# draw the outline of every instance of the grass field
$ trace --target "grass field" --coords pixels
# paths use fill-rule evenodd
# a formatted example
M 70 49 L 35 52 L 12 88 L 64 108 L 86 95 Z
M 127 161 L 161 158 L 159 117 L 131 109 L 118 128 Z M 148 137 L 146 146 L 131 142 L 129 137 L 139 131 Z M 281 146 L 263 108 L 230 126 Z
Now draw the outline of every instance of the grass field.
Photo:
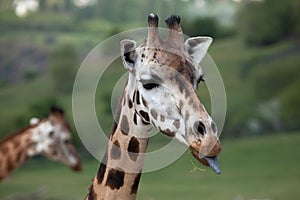
M 224 200 L 293 200 L 300 199 L 300 172 L 299 168 L 300 162 L 300 132 L 294 133 L 285 133 L 245 139 L 235 139 L 223 141 L 223 150 L 220 157 L 220 164 L 222 171 L 221 175 L 215 175 L 209 168 L 205 171 L 196 171 L 192 173 L 193 166 L 191 162 L 191 157 L 188 152 L 171 165 L 159 171 L 143 174 L 139 189 L 138 199 L 142 200 L 195 199 Z M 91 159 L 84 160 L 84 171 L 79 174 L 75 174 L 65 167 L 45 159 L 35 159 L 28 162 L 0 185 L 0 199 L 19 199 L 11 197 L 23 196 L 32 199 L 43 199 L 33 196 L 40 192 L 45 199 L 55 199 L 72 200 L 83 199 L 87 191 L 89 185 L 98 168 L 98 162 Z

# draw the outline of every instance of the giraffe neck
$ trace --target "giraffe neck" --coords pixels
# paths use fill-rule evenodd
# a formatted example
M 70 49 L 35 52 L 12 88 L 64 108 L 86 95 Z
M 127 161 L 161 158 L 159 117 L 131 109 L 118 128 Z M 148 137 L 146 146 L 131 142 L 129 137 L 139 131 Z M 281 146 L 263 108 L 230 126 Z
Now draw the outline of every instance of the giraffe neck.
M 29 157 L 33 155 L 30 151 L 34 143 L 31 138 L 35 126 L 31 126 L 24 129 L 19 132 L 7 137 L 1 141 L 0 142 L 0 181 L 10 174 L 12 172 L 23 164 Z
M 135 108 L 135 104 L 140 104 L 139 95 L 139 91 L 129 91 L 127 86 L 123 92 L 123 96 L 120 101 L 118 110 L 116 115 L 117 119 L 110 134 L 106 153 L 102 161 L 97 174 L 93 181 L 93 183 L 89 189 L 89 193 L 86 199 L 116 199 L 129 200 L 136 199 L 136 196 L 141 175 L 145 157 L 145 154 L 148 142 L 148 135 L 151 129 L 151 126 L 145 113 L 139 113 Z

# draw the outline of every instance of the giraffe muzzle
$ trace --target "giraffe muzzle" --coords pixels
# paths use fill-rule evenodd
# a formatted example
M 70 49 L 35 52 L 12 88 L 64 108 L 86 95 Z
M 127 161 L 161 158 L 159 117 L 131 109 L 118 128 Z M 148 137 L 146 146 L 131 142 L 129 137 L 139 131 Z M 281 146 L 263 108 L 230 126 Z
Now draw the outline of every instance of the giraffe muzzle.
M 71 166 L 70 167 L 73 171 L 78 172 L 82 171 L 82 165 L 80 161 L 79 163 L 75 164 L 77 165 Z
M 217 157 L 222 147 L 220 142 L 218 141 L 217 140 L 215 144 L 203 144 L 207 141 L 202 141 L 198 140 L 191 143 L 190 148 L 192 155 L 201 163 L 206 166 L 210 166 L 215 173 L 217 174 L 221 174 L 221 171 L 219 166 L 218 159 Z

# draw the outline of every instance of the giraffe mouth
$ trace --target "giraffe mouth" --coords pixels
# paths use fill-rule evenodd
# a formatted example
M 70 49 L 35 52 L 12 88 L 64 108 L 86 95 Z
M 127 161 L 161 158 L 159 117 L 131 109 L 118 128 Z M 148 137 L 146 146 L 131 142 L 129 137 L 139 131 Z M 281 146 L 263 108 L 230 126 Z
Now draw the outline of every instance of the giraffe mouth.
M 73 166 L 70 166 L 70 167 L 73 171 L 78 172 L 82 171 L 82 164 L 80 163 L 77 164 Z
M 211 153 L 210 153 L 207 155 L 206 156 L 204 155 L 200 152 L 201 146 L 201 141 L 197 140 L 198 141 L 194 141 L 190 146 L 190 149 L 193 156 L 201 163 L 206 166 L 210 166 L 213 171 L 217 174 L 221 174 L 221 172 L 218 161 L 217 155 L 211 155 Z

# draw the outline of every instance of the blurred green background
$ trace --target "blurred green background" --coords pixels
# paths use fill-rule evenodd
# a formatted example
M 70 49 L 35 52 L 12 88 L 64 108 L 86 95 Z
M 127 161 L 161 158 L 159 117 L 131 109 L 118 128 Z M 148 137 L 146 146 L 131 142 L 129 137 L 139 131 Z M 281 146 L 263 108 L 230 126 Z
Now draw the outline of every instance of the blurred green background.
M 188 36 L 208 35 L 213 37 L 214 41 L 209 52 L 221 72 L 227 93 L 227 118 L 220 138 L 224 144 L 220 159 L 220 163 L 223 173 L 219 176 L 214 175 L 211 170 L 191 172 L 195 161 L 190 156 L 188 152 L 173 164 L 161 170 L 143 175 L 140 183 L 138 199 L 146 200 L 159 199 L 179 199 L 246 200 L 254 199 L 275 200 L 300 199 L 300 147 L 300 22 L 300 0 L 294 0 L 157 0 L 25 0 L 0 0 L 0 134 L 2 138 L 28 125 L 30 117 L 46 117 L 50 106 L 54 104 L 63 107 L 73 128 L 75 142 L 84 162 L 84 171 L 80 174 L 75 174 L 64 166 L 40 157 L 30 160 L 7 179 L 0 184 L 0 199 L 71 199 L 83 199 L 90 183 L 98 168 L 99 163 L 88 154 L 78 138 L 73 122 L 71 104 L 73 82 L 77 71 L 84 58 L 97 44 L 115 34 L 127 30 L 146 26 L 147 15 L 151 12 L 157 13 L 161 19 L 160 26 L 165 27 L 162 20 L 172 14 L 181 15 L 183 32 Z M 125 72 L 119 59 L 105 71 L 101 87 L 96 94 L 96 108 L 102 128 L 108 133 L 113 120 L 110 105 L 112 88 L 117 81 Z M 198 90 L 201 99 L 209 110 L 210 101 L 206 86 L 202 83 Z M 157 136 L 150 142 L 154 147 L 168 139 L 163 136 Z

